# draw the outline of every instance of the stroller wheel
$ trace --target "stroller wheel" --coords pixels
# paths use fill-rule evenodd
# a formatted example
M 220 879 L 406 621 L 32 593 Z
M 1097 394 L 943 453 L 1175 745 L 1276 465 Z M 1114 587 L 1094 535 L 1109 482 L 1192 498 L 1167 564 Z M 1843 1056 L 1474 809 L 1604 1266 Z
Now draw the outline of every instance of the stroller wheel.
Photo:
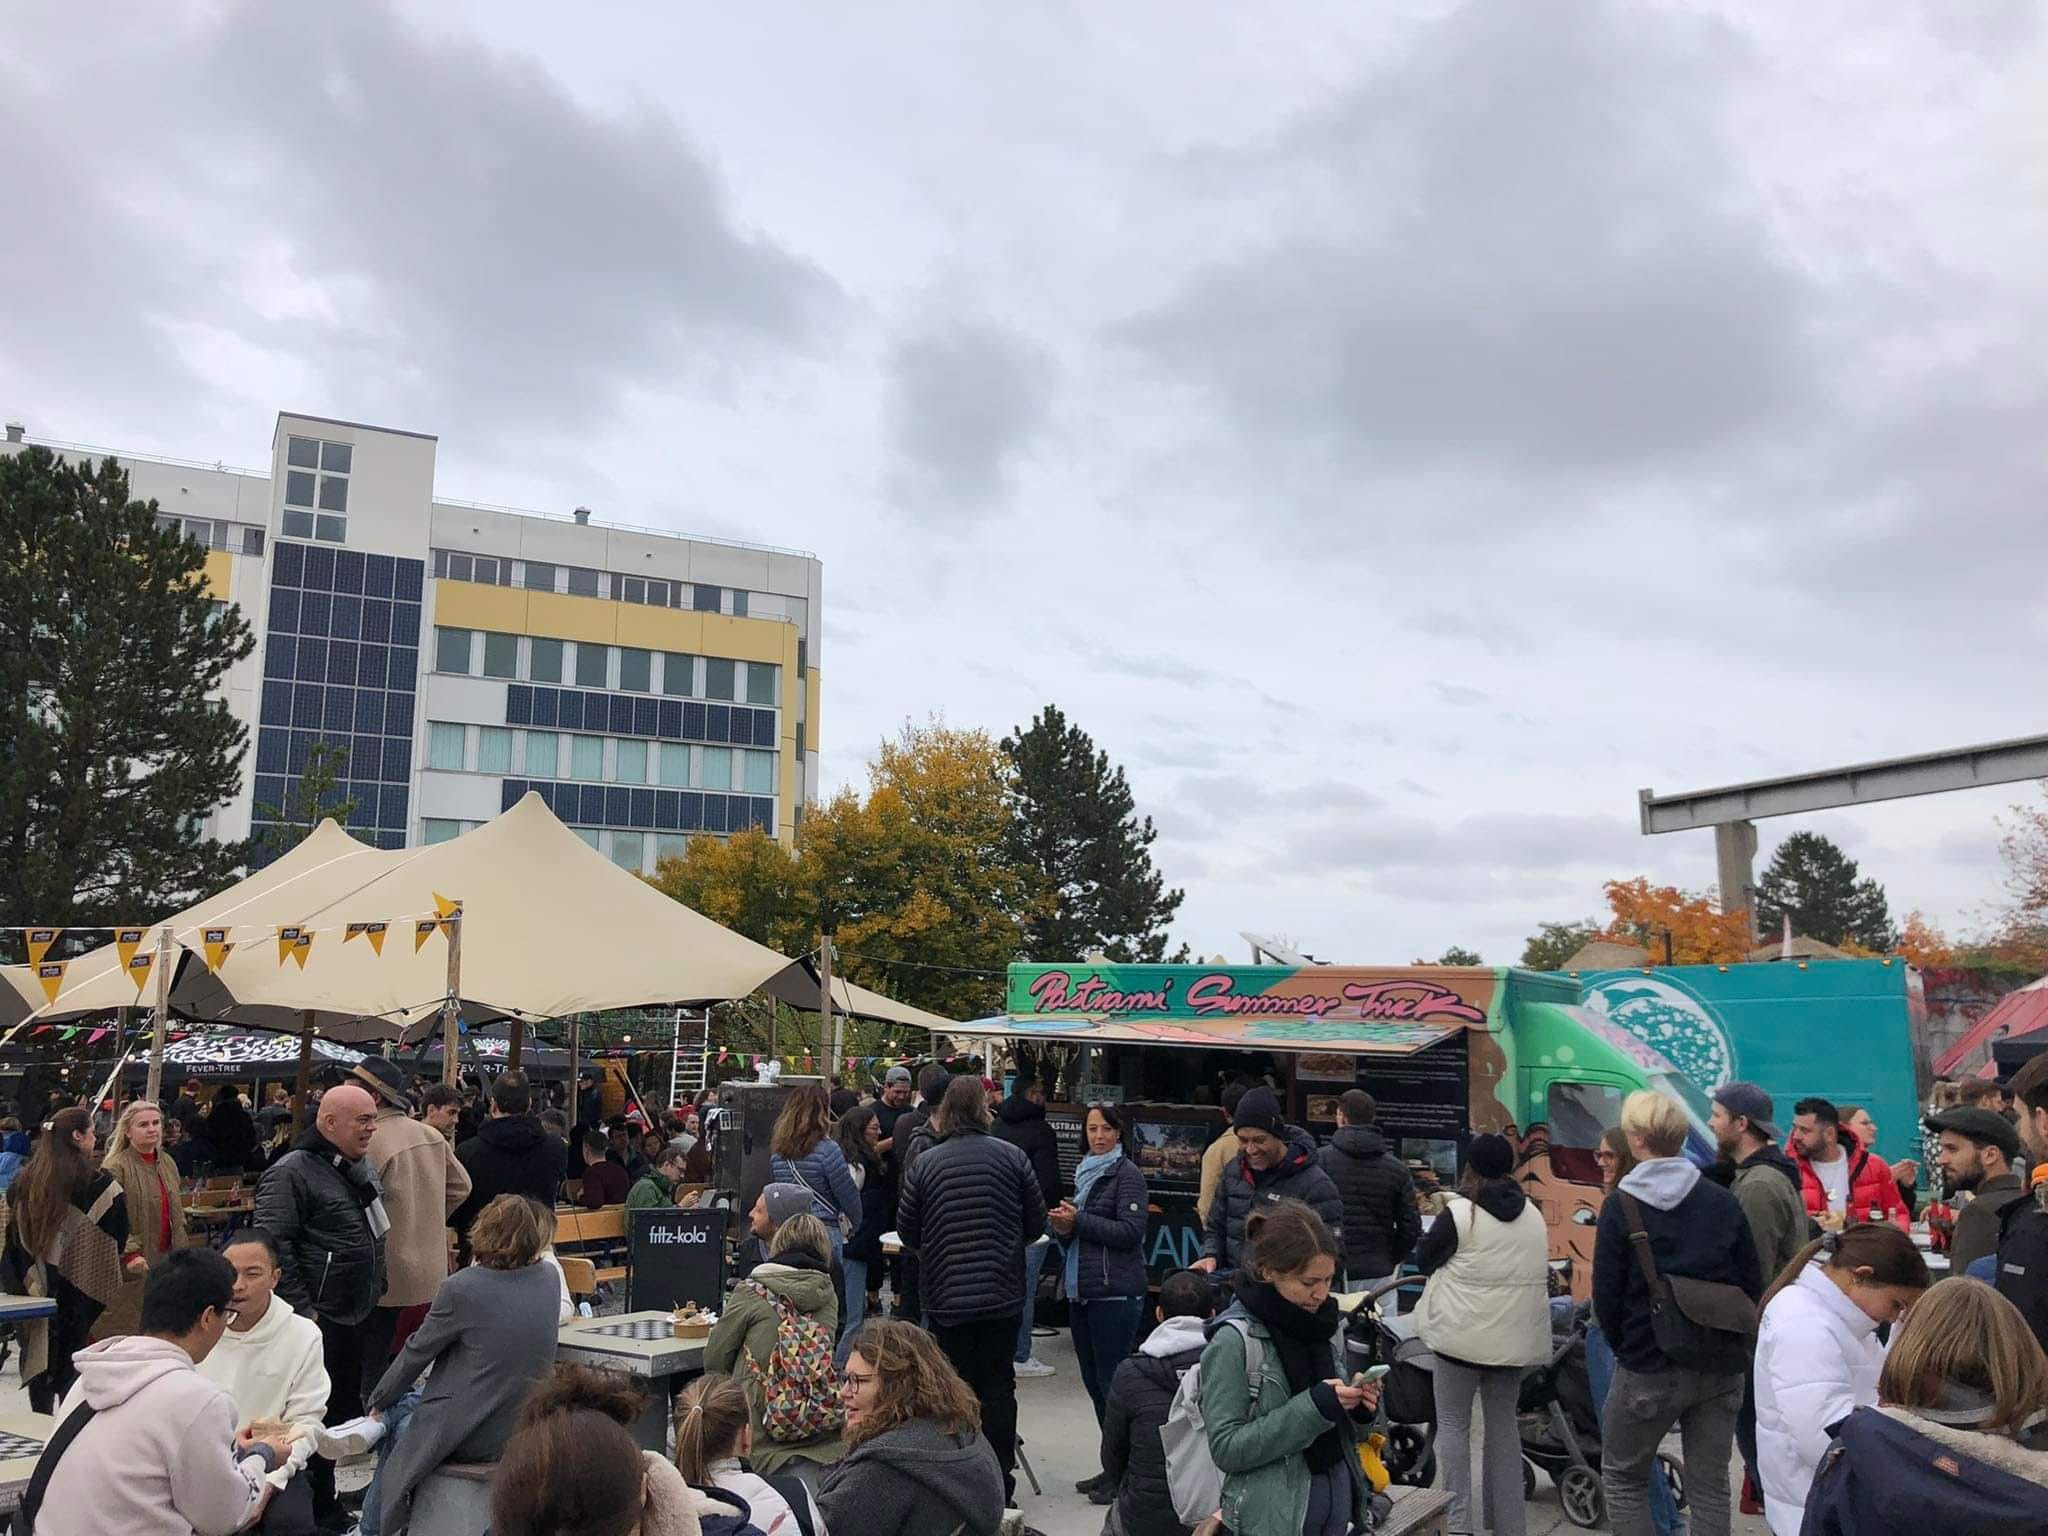
M 1565 1468 L 1557 1479 L 1557 1486 L 1563 1511 L 1567 1520 L 1579 1528 L 1592 1529 L 1601 1525 L 1605 1519 L 1604 1494 L 1599 1476 L 1588 1468 L 1574 1465 Z
M 1432 1486 L 1435 1480 L 1436 1460 L 1433 1448 L 1433 1426 L 1393 1423 L 1388 1428 L 1387 1464 L 1391 1480 L 1402 1485 L 1424 1488 Z
M 1522 1462 L 1522 1476 L 1524 1497 L 1525 1501 L 1533 1499 L 1537 1489 L 1536 1467 L 1525 1457 Z
M 1681 1464 L 1669 1456 L 1661 1454 L 1656 1458 L 1665 1474 L 1675 1507 L 1682 1511 L 1688 1507 L 1683 1479 L 1683 1469 Z

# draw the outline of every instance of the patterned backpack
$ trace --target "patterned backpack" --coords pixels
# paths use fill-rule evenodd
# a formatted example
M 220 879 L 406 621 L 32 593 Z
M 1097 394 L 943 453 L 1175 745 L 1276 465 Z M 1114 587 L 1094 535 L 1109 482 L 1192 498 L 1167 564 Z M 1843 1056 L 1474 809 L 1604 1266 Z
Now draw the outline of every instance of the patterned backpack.
M 773 1346 L 765 1363 L 752 1366 L 762 1399 L 762 1428 L 771 1440 L 785 1444 L 801 1443 L 841 1428 L 843 1420 L 832 1335 L 818 1319 L 800 1312 L 793 1303 L 754 1280 L 745 1281 L 775 1308 L 776 1322 Z

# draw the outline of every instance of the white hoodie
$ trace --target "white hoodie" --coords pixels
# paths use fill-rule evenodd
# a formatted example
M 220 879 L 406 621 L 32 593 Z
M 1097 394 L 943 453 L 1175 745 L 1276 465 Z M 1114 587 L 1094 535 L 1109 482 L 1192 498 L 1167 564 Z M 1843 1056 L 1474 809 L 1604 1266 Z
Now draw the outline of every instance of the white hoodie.
M 59 1411 L 60 1422 L 87 1401 L 97 1410 L 55 1466 L 36 1525 L 39 1536 L 230 1536 L 250 1521 L 268 1491 L 266 1456 L 235 1457 L 232 1441 L 237 1428 L 233 1403 L 223 1390 L 200 1375 L 184 1348 L 167 1340 L 143 1335 L 118 1337 L 92 1346 L 73 1357 L 80 1380 Z
M 233 1403 L 238 1428 L 257 1420 L 281 1421 L 293 1426 L 294 1443 L 291 1457 L 269 1475 L 269 1481 L 280 1490 L 301 1471 L 314 1452 L 318 1430 L 325 1420 L 331 1386 L 324 1364 L 322 1337 L 317 1325 L 273 1295 L 261 1320 L 243 1334 L 230 1329 L 198 1368 L 201 1375 L 227 1392 Z
M 1168 1359 L 1191 1350 L 1198 1351 L 1205 1347 L 1205 1320 L 1187 1316 L 1178 1316 L 1161 1321 L 1139 1346 L 1139 1353 L 1153 1358 Z

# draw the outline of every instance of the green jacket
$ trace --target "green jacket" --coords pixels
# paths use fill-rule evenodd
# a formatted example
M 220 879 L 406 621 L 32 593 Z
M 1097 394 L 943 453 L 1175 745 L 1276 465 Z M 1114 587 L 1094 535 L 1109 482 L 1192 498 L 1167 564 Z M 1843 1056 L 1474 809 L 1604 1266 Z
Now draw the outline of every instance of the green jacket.
M 774 1347 L 777 1319 L 775 1304 L 743 1280 L 728 1293 L 720 1318 L 704 1345 L 704 1371 L 730 1374 L 740 1381 L 751 1406 L 754 1437 L 748 1460 L 756 1472 L 769 1476 L 797 1457 L 828 1464 L 837 1462 L 847 1450 L 840 1434 L 830 1434 L 795 1446 L 777 1442 L 765 1434 L 756 1371 L 765 1367 Z M 771 1260 L 756 1267 L 749 1278 L 791 1302 L 800 1312 L 814 1316 L 836 1337 L 838 1310 L 830 1274 Z
M 1788 1160 L 1771 1148 L 1738 1167 L 1730 1187 L 1751 1227 L 1766 1287 L 1772 1285 L 1808 1241 L 1809 1218 L 1803 1198 L 1794 1180 Z
M 674 1204 L 674 1181 L 664 1178 L 657 1169 L 651 1171 L 633 1184 L 624 1200 L 624 1208 L 628 1210 L 647 1208 L 664 1208 Z
M 1244 1339 L 1235 1326 L 1216 1327 L 1203 1351 L 1200 1368 L 1202 1409 L 1213 1461 L 1223 1477 L 1223 1521 L 1232 1536 L 1300 1536 L 1308 1513 L 1310 1478 L 1304 1451 L 1332 1426 L 1306 1392 L 1290 1395 L 1277 1345 L 1263 1323 L 1247 1318 L 1263 1346 L 1260 1393 L 1254 1406 L 1248 1387 Z M 1346 1446 L 1353 1493 L 1353 1524 L 1362 1527 L 1370 1521 L 1370 1498 L 1355 1451 L 1357 1427 L 1347 1418 L 1336 1427 Z M 1333 1353 L 1329 1375 L 1344 1375 Z M 1223 1316 L 1248 1317 L 1234 1305 Z

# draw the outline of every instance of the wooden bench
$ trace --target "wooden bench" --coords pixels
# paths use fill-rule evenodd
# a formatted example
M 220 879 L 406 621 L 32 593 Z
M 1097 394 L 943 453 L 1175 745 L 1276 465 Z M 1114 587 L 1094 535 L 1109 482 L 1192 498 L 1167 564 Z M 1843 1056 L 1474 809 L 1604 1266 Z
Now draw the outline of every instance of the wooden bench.
M 596 1264 L 594 1278 L 599 1284 L 622 1281 L 628 1273 L 625 1251 L 626 1225 L 624 1205 L 614 1205 L 593 1211 L 558 1207 L 555 1244 L 558 1258 L 580 1257 Z
M 1393 1506 L 1388 1518 L 1375 1532 L 1375 1536 L 1443 1536 L 1451 1496 L 1446 1490 L 1409 1487 L 1396 1485 L 1386 1490 Z

